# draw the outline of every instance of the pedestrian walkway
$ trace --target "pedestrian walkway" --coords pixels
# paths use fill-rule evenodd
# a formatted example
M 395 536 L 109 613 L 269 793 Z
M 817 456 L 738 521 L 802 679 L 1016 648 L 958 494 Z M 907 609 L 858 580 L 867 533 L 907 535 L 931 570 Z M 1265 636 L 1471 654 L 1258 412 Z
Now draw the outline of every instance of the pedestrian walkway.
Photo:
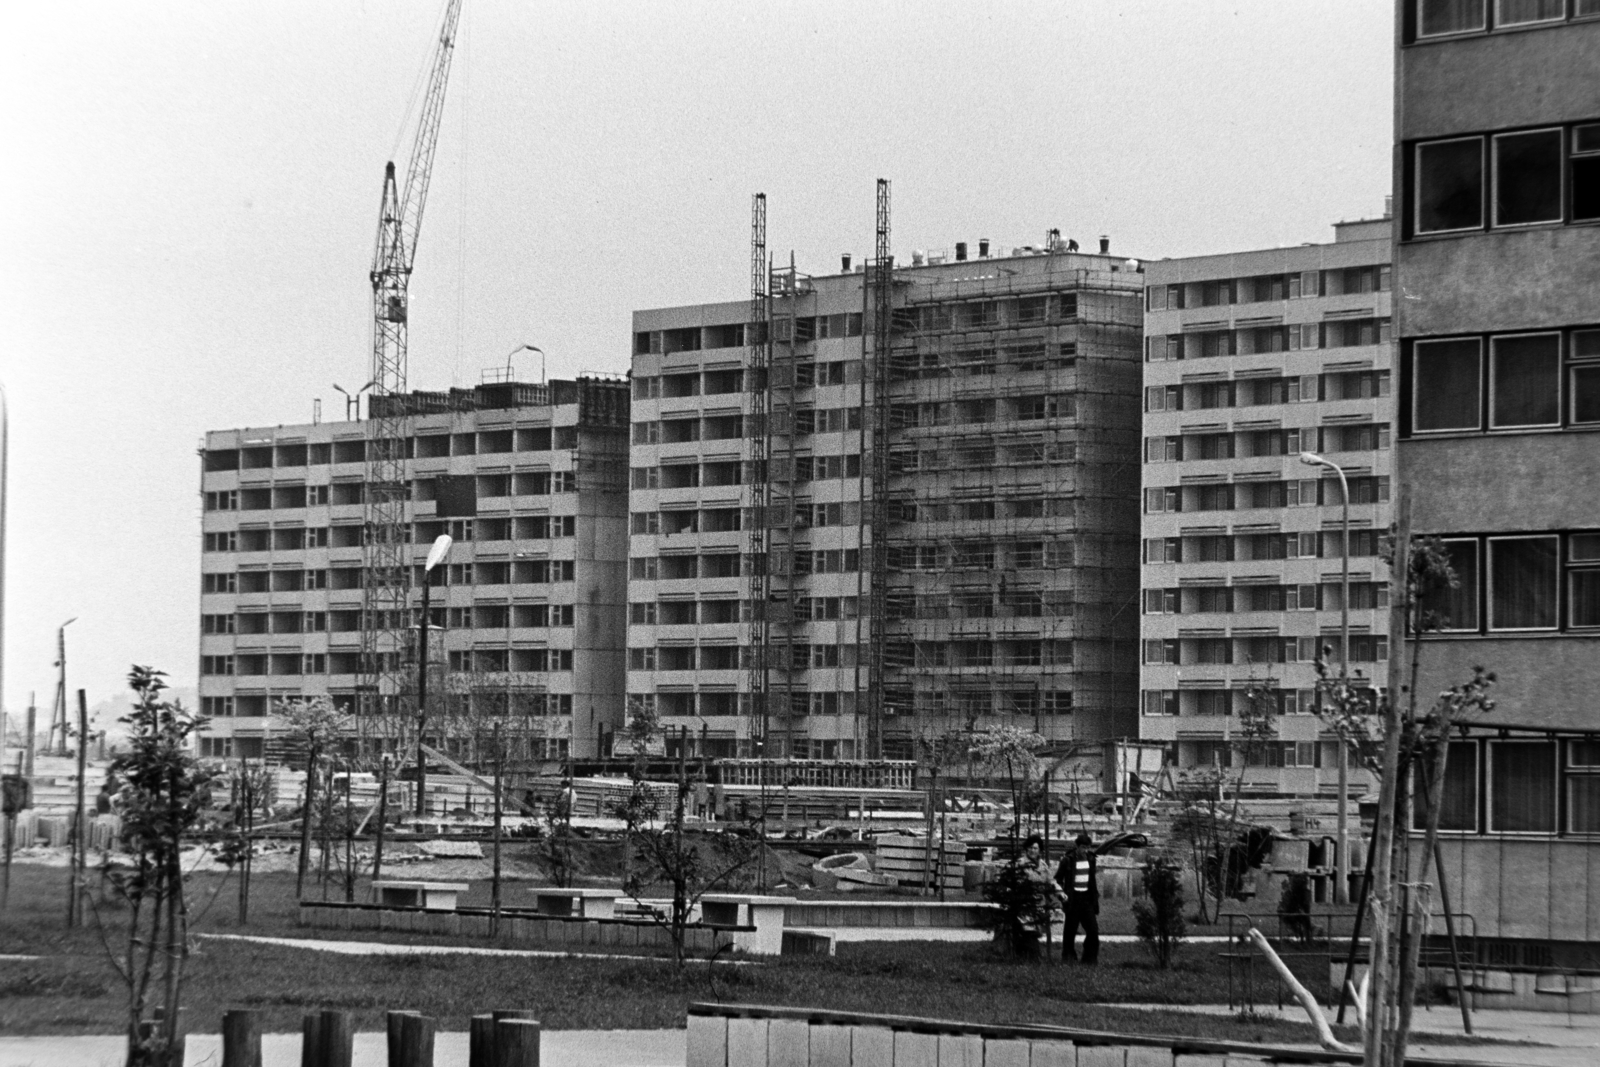
M 1434 1006 L 1414 1011 L 1409 1056 L 1504 1065 L 1526 1065 L 1530 1067 L 1587 1067 L 1600 1062 L 1600 1016 L 1509 1010 L 1485 1010 L 1472 1012 L 1473 1035 L 1486 1043 L 1473 1043 L 1466 1037 L 1459 1008 L 1452 1006 Z M 1222 1005 L 1115 1004 L 1106 1006 L 1131 1009 L 1179 1011 L 1213 1015 L 1234 1015 L 1238 1009 Z M 1256 1014 L 1298 1022 L 1308 1021 L 1304 1010 L 1295 1004 L 1280 1009 L 1274 1005 L 1254 1007 Z M 1428 1039 L 1444 1035 L 1454 1035 L 1468 1042 L 1454 1041 L 1447 1044 Z M 1331 1022 L 1337 1009 L 1323 1006 Z
M 671 962 L 667 957 L 614 953 L 590 953 L 492 948 L 476 946 L 399 944 L 393 943 L 217 934 L 198 934 L 198 939 L 255 943 L 350 955 L 450 955 L 459 954 L 564 959 L 615 960 L 658 962 Z M 723 959 L 716 962 L 734 965 L 758 965 L 756 961 Z
M 559 1067 L 682 1067 L 685 1063 L 685 1030 L 544 1031 L 541 1036 L 541 1062 Z M 0 1037 L 0 1067 L 122 1067 L 126 1057 L 126 1039 L 119 1034 L 63 1037 Z M 434 1067 L 468 1067 L 469 1035 L 464 1032 L 439 1032 L 435 1039 Z M 220 1034 L 192 1034 L 186 1040 L 185 1067 L 218 1067 L 222 1059 Z M 265 1064 L 297 1064 L 301 1055 L 301 1034 L 263 1034 L 262 1057 Z M 381 1032 L 355 1034 L 352 1067 L 387 1067 L 387 1037 Z

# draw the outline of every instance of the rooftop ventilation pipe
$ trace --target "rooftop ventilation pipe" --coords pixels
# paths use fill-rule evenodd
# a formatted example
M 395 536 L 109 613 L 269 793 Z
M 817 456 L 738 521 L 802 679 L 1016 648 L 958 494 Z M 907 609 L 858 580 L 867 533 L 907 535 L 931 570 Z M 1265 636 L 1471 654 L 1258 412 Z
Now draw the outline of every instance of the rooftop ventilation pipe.
M 841 255 L 841 272 L 846 274 L 850 273 L 852 264 L 852 254 L 847 252 Z
M 990 254 L 990 242 L 988 238 L 981 238 L 979 241 L 979 258 L 989 258 Z
M 966 242 L 956 242 L 955 247 L 955 261 L 962 262 L 967 260 L 967 246 Z

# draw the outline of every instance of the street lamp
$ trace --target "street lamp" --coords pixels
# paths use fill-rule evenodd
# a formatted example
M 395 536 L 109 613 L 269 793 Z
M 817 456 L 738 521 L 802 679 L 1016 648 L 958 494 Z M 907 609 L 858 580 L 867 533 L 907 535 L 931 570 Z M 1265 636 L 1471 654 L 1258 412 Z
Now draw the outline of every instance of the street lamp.
M 546 381 L 546 373 L 545 354 L 543 350 L 531 344 L 520 344 L 508 353 L 506 359 L 506 380 L 510 381 L 513 371 L 512 358 L 522 351 L 530 351 L 539 353 L 541 357 L 541 384 Z
M 346 421 L 359 420 L 359 409 L 360 395 L 370 389 L 378 383 L 375 379 L 362 386 L 353 393 L 345 389 L 337 383 L 333 383 L 333 388 L 345 396 L 346 404 Z
M 1349 551 L 1350 519 L 1348 482 L 1343 468 L 1322 456 L 1308 451 L 1299 453 L 1299 460 L 1306 465 L 1327 467 L 1338 475 L 1342 496 L 1341 587 L 1341 686 L 1348 688 L 1349 650 Z M 1348 903 L 1348 822 L 1346 813 L 1348 784 L 1348 746 L 1342 734 L 1338 739 L 1339 761 L 1338 765 L 1337 860 L 1335 867 L 1335 903 Z
M 436 539 L 426 559 L 422 577 L 422 609 L 419 626 L 418 691 L 416 755 L 418 766 L 416 813 L 420 818 L 425 815 L 426 764 L 423 739 L 427 716 L 426 700 L 430 615 L 431 572 L 446 558 L 454 540 L 445 533 Z

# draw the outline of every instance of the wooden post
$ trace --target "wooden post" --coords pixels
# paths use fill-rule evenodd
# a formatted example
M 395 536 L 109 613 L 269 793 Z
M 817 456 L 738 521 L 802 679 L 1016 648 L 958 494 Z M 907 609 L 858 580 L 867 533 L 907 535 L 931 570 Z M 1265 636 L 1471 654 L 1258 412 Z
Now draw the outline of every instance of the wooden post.
M 222 1067 L 262 1067 L 259 1012 L 247 1010 L 233 1010 L 225 1013 L 222 1026 Z
M 314 1012 L 303 1015 L 302 1028 L 301 1067 L 322 1067 L 322 1017 Z
M 416 1012 L 402 1011 L 389 1011 L 386 1015 L 387 1061 L 388 1067 L 398 1067 L 403 1061 L 403 1021 L 409 1015 L 416 1015 Z
M 536 1019 L 500 1019 L 495 1022 L 495 1037 L 496 1067 L 540 1067 L 540 1024 Z
M 433 1067 L 435 1026 L 436 1022 L 433 1018 L 414 1013 L 407 1013 L 401 1017 L 400 1063 L 391 1067 Z
M 469 1067 L 496 1067 L 494 1052 L 495 1020 L 491 1014 L 472 1015 L 470 1022 L 469 1041 Z
M 319 1040 L 319 1067 L 352 1067 L 353 1056 L 354 1016 L 349 1012 L 326 1010 L 321 1013 Z

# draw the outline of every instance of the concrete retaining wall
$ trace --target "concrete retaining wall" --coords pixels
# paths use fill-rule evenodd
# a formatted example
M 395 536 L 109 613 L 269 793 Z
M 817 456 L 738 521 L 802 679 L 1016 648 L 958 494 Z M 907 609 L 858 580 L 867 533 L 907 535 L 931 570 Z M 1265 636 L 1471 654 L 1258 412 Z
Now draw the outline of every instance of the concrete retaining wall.
M 814 927 L 831 928 L 854 927 L 899 928 L 923 927 L 938 928 L 977 928 L 982 926 L 981 916 L 995 906 L 981 902 L 888 901 L 819 901 L 790 904 L 785 907 L 785 923 L 787 927 Z
M 1251 1067 L 1273 1063 L 1359 1064 L 1359 1056 L 1322 1051 L 1165 1037 L 1148 1037 L 1046 1027 L 994 1026 L 919 1018 L 774 1007 L 698 1003 L 689 1006 L 685 1067 Z M 1466 1067 L 1465 1061 L 1429 1059 L 1429 1067 Z
M 1463 977 L 1472 1009 L 1539 1011 L 1568 1014 L 1600 1014 L 1600 975 L 1553 971 L 1518 970 L 1476 967 L 1464 962 Z M 1455 982 L 1453 971 L 1447 967 L 1424 967 L 1419 979 L 1420 986 L 1445 989 L 1454 1000 Z M 1330 964 L 1330 980 L 1337 988 L 1342 985 L 1345 968 L 1343 960 Z M 1351 970 L 1358 986 L 1366 972 L 1367 964 L 1359 963 Z

